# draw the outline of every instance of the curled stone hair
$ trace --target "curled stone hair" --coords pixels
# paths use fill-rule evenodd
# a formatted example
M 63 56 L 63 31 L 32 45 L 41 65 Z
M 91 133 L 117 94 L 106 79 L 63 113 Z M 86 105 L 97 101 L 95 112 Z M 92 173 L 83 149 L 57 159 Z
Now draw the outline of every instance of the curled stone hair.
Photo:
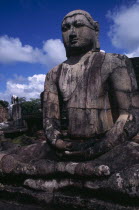
M 75 10 L 68 13 L 63 19 L 62 23 L 63 25 L 63 22 L 66 18 L 71 17 L 75 15 L 84 15 L 92 27 L 93 31 L 94 29 L 96 33 L 95 48 L 95 51 L 100 51 L 100 45 L 98 37 L 99 35 L 99 24 L 98 22 L 93 20 L 92 16 L 87 12 L 83 10 L 82 10 L 78 9 L 80 10 Z

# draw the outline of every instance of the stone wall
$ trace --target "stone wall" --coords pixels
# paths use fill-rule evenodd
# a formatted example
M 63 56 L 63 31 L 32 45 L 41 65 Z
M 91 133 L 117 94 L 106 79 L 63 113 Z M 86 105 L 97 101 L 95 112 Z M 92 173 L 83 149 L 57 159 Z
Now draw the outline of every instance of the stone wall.
M 5 122 L 3 121 L 7 121 L 8 117 L 8 112 L 7 108 L 6 108 L 1 105 L 0 106 L 0 123 Z

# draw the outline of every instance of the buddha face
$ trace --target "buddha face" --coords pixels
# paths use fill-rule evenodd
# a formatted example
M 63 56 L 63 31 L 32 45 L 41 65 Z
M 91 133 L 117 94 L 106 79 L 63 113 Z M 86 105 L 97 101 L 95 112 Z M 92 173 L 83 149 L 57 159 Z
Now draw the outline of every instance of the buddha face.
M 62 26 L 62 32 L 63 40 L 68 56 L 71 57 L 69 56 L 79 55 L 88 51 L 94 48 L 95 48 L 96 33 L 93 27 L 84 15 L 80 14 L 74 14 L 76 15 L 69 16 L 64 19 Z

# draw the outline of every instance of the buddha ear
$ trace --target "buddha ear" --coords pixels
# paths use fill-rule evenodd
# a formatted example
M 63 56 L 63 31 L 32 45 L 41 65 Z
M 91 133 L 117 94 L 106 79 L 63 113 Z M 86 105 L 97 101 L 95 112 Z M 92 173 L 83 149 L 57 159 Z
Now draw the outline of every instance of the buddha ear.
M 94 21 L 94 25 L 96 36 L 96 45 L 95 43 L 96 47 L 95 45 L 96 51 L 97 51 L 101 50 L 100 49 L 99 34 L 99 23 L 96 21 Z
M 94 28 L 96 32 L 99 32 L 99 23 L 96 21 L 94 21 Z

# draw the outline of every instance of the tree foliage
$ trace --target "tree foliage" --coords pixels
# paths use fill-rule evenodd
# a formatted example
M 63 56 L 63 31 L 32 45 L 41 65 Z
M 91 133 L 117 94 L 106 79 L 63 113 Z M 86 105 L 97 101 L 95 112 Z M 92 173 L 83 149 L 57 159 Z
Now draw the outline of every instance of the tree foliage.
M 41 103 L 40 99 L 37 99 L 31 98 L 28 102 L 24 96 L 23 98 L 19 98 L 19 101 L 21 105 L 22 110 L 22 114 L 25 115 L 39 114 L 41 111 Z
M 24 97 L 19 97 L 18 100 L 20 104 L 24 102 L 26 102 L 26 98 Z
M 0 100 L 0 105 L 1 105 L 6 108 L 10 105 L 9 104 L 8 102 L 4 100 Z

